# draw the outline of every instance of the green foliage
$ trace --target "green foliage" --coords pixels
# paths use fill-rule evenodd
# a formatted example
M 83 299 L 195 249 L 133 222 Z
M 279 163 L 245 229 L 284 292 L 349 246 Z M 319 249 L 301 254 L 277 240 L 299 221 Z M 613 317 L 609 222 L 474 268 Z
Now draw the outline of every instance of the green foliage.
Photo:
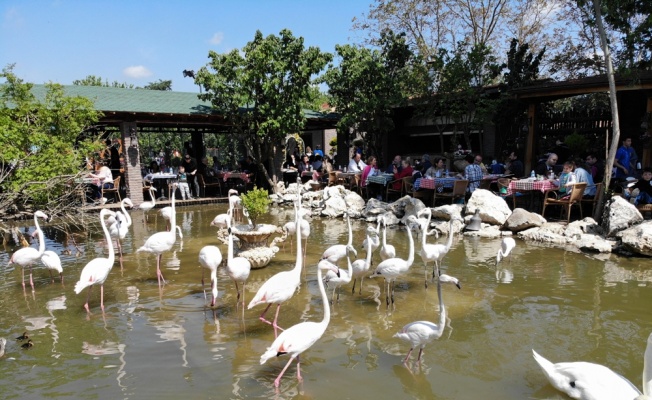
M 116 81 L 109 83 L 107 79 L 103 80 L 100 76 L 88 75 L 87 77 L 81 80 L 74 80 L 72 85 L 89 86 L 114 87 L 119 88 L 124 88 L 133 89 L 135 86 L 132 84 L 124 83 L 120 83 Z
M 227 54 L 219 54 L 213 51 L 209 52 L 209 63 L 198 72 L 195 82 L 205 88 L 204 93 L 198 96 L 203 100 L 210 101 L 226 118 L 233 128 L 234 134 L 247 148 L 258 163 L 258 169 L 266 176 L 271 188 L 275 186 L 263 161 L 274 168 L 274 174 L 280 173 L 280 165 L 276 166 L 274 160 L 287 134 L 301 131 L 305 121 L 301 106 L 310 99 L 312 76 L 320 72 L 332 58 L 330 54 L 321 52 L 317 47 L 304 47 L 303 38 L 295 38 L 289 30 L 282 30 L 278 36 L 272 35 L 264 37 L 260 31 L 256 32 L 254 39 L 241 50 L 235 49 Z
M 159 79 L 159 81 L 157 82 L 151 82 L 144 86 L 143 89 L 151 90 L 170 91 L 172 90 L 172 80 L 165 80 Z
M 565 143 L 571 151 L 572 155 L 576 157 L 581 155 L 584 152 L 590 147 L 590 141 L 584 136 L 576 132 L 575 132 L 570 135 L 566 136 Z
M 255 187 L 255 188 L 241 195 L 243 206 L 247 211 L 250 218 L 253 224 L 253 229 L 256 229 L 256 222 L 259 217 L 267 213 L 270 202 L 269 195 L 266 190 Z
M 22 200 L 33 202 L 38 205 L 46 202 L 65 188 L 61 187 L 51 188 L 48 184 L 56 176 L 77 174 L 85 163 L 85 157 L 100 149 L 102 145 L 98 138 L 85 137 L 81 134 L 99 119 L 100 113 L 95 110 L 91 100 L 81 97 L 66 97 L 60 84 L 47 84 L 47 94 L 43 101 L 37 100 L 31 92 L 32 84 L 26 83 L 13 74 L 13 66 L 4 67 L 0 78 L 6 78 L 6 83 L 0 86 L 0 129 L 3 133 L 0 137 L 0 162 L 3 167 L 11 166 L 12 172 L 4 176 L 0 183 L 6 192 L 19 192 L 26 197 Z

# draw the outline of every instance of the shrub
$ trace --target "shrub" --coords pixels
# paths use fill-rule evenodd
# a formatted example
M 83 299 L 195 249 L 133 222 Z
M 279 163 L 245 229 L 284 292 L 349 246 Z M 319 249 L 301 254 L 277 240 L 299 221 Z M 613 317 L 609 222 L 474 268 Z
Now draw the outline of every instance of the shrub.
M 253 224 L 253 228 L 255 231 L 258 217 L 268 212 L 268 207 L 270 203 L 269 196 L 267 190 L 255 187 L 254 189 L 249 191 L 241 195 L 243 206 L 246 210 Z

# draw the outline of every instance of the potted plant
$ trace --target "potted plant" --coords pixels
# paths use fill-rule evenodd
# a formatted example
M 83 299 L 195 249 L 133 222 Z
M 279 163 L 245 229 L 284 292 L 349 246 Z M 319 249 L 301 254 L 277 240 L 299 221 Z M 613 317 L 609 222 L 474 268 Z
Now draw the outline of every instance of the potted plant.
M 268 192 L 263 189 L 255 188 L 241 195 L 243 207 L 247 210 L 248 215 L 252 222 L 253 226 L 253 230 L 256 230 L 256 220 L 262 215 L 267 213 L 270 202 Z

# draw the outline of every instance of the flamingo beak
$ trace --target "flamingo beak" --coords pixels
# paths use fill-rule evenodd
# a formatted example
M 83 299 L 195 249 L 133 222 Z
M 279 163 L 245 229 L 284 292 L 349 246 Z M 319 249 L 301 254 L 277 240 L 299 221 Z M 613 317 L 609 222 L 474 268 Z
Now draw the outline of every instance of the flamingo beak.
M 459 288 L 457 289 L 461 289 L 461 285 L 458 281 L 458 283 L 456 283 L 456 286 Z

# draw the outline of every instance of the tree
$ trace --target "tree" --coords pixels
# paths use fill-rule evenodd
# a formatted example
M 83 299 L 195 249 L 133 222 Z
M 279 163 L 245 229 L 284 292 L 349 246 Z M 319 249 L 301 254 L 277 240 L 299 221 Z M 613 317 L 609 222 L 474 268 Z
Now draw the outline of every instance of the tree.
M 159 81 L 157 82 L 151 82 L 144 86 L 143 89 L 154 90 L 167 91 L 171 91 L 172 89 L 172 80 L 165 80 L 159 79 Z
M 88 75 L 87 77 L 81 80 L 77 80 L 73 81 L 73 85 L 88 86 L 114 87 L 121 88 L 126 88 L 133 89 L 135 86 L 132 84 L 124 83 L 120 83 L 115 81 L 109 84 L 108 80 L 104 80 L 100 77 L 92 75 Z
M 295 38 L 289 30 L 282 30 L 278 36 L 272 35 L 264 37 L 260 31 L 256 32 L 254 40 L 248 43 L 241 51 L 236 49 L 227 54 L 219 54 L 213 51 L 209 52 L 210 62 L 197 73 L 195 82 L 205 88 L 204 93 L 198 95 L 200 99 L 210 101 L 226 118 L 256 161 L 259 170 L 272 188 L 276 188 L 280 167 L 278 160 L 284 140 L 287 134 L 301 131 L 305 121 L 301 106 L 309 98 L 311 79 L 323 69 L 332 57 L 329 53 L 324 53 L 315 47 L 304 48 L 303 38 Z
M 22 81 L 13 72 L 11 65 L 2 70 L 0 77 L 5 79 L 6 83 L 0 86 L 0 129 L 3 133 L 0 137 L 0 164 L 1 168 L 0 183 L 2 190 L 0 197 L 0 209 L 4 210 L 10 205 L 32 203 L 36 206 L 54 209 L 62 206 L 61 197 L 66 191 L 62 181 L 58 177 L 77 174 L 85 163 L 85 157 L 92 154 L 102 146 L 98 137 L 88 136 L 84 134 L 98 119 L 101 114 L 95 110 L 91 100 L 81 97 L 66 97 L 60 84 L 47 84 L 47 94 L 43 101 L 37 100 L 31 91 L 33 85 Z
M 339 132 L 350 132 L 363 137 L 371 153 L 383 160 L 382 147 L 385 135 L 394 129 L 393 116 L 394 108 L 406 103 L 408 96 L 414 92 L 415 83 L 413 73 L 415 69 L 422 68 L 421 64 L 409 48 L 405 41 L 405 35 L 396 35 L 390 31 L 384 31 L 381 36 L 381 50 L 375 50 L 348 45 L 338 45 L 335 49 L 340 60 L 338 66 L 332 65 L 320 80 L 328 85 L 331 104 L 341 116 L 337 126 Z

